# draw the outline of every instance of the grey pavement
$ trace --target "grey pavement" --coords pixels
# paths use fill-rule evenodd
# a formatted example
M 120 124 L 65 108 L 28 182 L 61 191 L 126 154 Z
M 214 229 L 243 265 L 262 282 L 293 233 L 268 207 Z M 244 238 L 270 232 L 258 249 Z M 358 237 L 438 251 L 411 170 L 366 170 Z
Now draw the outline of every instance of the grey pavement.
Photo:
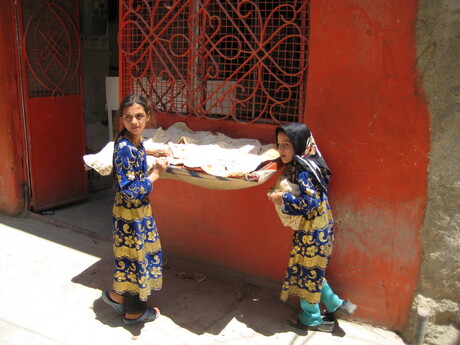
M 163 289 L 150 297 L 149 305 L 159 306 L 162 315 L 154 322 L 132 326 L 125 326 L 121 318 L 100 299 L 101 292 L 111 286 L 112 258 L 110 235 L 111 194 L 104 191 L 93 195 L 88 201 L 56 209 L 49 215 L 26 214 L 18 217 L 0 216 L 0 276 L 2 288 L 0 292 L 0 345 L 81 344 L 125 344 L 206 345 L 217 344 L 248 345 L 265 344 L 288 345 L 345 344 L 400 345 L 405 344 L 394 332 L 349 320 L 340 320 L 334 333 L 304 332 L 287 325 L 286 318 L 295 311 L 294 306 L 279 301 L 279 287 L 254 281 L 238 274 L 190 260 L 169 257 L 165 267 Z

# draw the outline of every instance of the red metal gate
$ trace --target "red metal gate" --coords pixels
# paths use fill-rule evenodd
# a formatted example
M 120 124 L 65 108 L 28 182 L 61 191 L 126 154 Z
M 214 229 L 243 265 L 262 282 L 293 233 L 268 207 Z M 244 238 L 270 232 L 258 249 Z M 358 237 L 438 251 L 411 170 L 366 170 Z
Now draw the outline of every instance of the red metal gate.
M 18 2 L 18 21 L 20 41 L 23 90 L 30 185 L 31 208 L 37 211 L 85 198 L 88 193 L 87 175 L 82 164 L 82 157 L 85 153 L 84 119 L 82 103 L 79 34 L 77 27 L 78 9 L 76 0 L 23 0 Z
M 148 96 L 157 111 L 218 120 L 226 119 L 244 123 L 261 123 L 274 124 L 282 122 L 301 122 L 304 111 L 308 48 L 308 0 L 287 0 L 283 1 L 265 0 L 248 1 L 244 0 L 168 0 L 148 1 L 120 0 L 120 27 L 119 31 L 121 94 L 140 93 Z

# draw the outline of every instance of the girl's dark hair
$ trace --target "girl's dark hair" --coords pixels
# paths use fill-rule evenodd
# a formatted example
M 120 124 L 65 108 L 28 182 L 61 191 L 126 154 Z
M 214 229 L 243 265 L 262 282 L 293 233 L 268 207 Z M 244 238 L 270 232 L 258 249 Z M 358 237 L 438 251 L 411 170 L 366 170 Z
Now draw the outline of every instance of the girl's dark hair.
M 120 118 L 121 118 L 123 114 L 123 110 L 127 107 L 129 107 L 135 104 L 138 104 L 142 106 L 147 115 L 150 115 L 151 111 L 151 106 L 150 104 L 144 96 L 135 94 L 133 94 L 125 97 L 121 102 L 118 110 L 118 114 Z M 123 128 L 117 135 L 114 141 L 116 143 L 126 132 L 126 128 Z
M 133 94 L 125 97 L 121 102 L 118 110 L 118 114 L 120 118 L 123 116 L 123 110 L 127 107 L 129 107 L 135 104 L 139 104 L 143 107 L 146 114 L 149 115 L 151 114 L 151 106 L 149 102 L 148 102 L 146 98 L 140 95 Z M 113 155 L 112 164 L 113 162 L 112 177 L 113 187 L 114 189 L 117 182 L 115 171 L 115 166 L 114 157 Z M 123 137 L 127 131 L 124 127 L 116 136 L 114 142 L 114 147 L 121 137 Z
M 310 137 L 311 133 L 309 129 L 305 124 L 301 123 L 290 123 L 282 125 L 276 128 L 275 132 L 276 138 L 276 143 L 278 147 L 278 133 L 282 132 L 286 134 L 290 140 L 294 148 L 296 155 L 301 155 L 305 152 L 306 148 L 306 144 L 309 137 Z

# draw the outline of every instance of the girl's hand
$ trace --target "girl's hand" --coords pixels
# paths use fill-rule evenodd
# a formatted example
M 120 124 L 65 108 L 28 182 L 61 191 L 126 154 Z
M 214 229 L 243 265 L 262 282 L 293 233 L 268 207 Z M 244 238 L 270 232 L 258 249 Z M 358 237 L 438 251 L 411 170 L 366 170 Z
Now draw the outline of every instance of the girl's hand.
M 167 158 L 165 157 L 159 157 L 154 163 L 153 169 L 148 177 L 148 178 L 151 182 L 155 182 L 160 176 L 167 168 L 169 166 L 169 162 Z
M 283 200 L 282 197 L 284 193 L 282 192 L 276 192 L 268 194 L 268 199 L 273 202 L 273 203 L 277 205 L 281 205 Z
M 156 148 L 151 148 L 147 149 L 146 147 L 146 152 L 148 155 L 152 155 L 156 157 L 165 157 L 172 156 L 172 153 L 168 145 L 162 145 L 158 146 L 154 147 Z
M 155 161 L 153 169 L 159 173 L 157 174 L 160 174 L 164 172 L 167 168 L 169 166 L 169 162 L 167 158 L 165 157 L 160 157 Z

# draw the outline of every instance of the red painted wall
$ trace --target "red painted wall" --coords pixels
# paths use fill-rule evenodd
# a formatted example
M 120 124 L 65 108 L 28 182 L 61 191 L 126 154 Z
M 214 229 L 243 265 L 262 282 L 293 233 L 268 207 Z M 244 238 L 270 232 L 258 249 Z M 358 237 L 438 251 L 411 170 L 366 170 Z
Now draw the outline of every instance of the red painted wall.
M 405 323 L 418 276 L 420 249 L 418 234 L 421 227 L 426 198 L 426 187 L 429 144 L 429 118 L 422 94 L 416 87 L 414 26 L 417 8 L 415 0 L 334 0 L 311 2 L 310 62 L 305 119 L 334 174 L 330 188 L 330 197 L 337 224 L 337 238 L 328 275 L 332 287 L 344 298 L 351 299 L 358 304 L 357 319 L 395 329 L 401 329 Z M 165 252 L 189 256 L 251 274 L 279 281 L 283 279 L 290 246 L 291 231 L 281 225 L 271 204 L 266 197 L 266 191 L 276 182 L 273 178 L 262 186 L 238 191 L 213 191 L 170 180 L 160 180 L 155 184 L 152 201 Z M 215 129 L 235 137 L 242 136 L 273 140 L 273 129 L 269 127 L 257 128 L 251 132 L 238 128 L 231 130 L 216 122 L 188 121 L 193 130 Z M 166 128 L 169 121 L 160 115 L 158 123 Z
M 420 260 L 420 244 L 418 234 L 421 227 L 427 194 L 427 168 L 430 137 L 428 112 L 422 96 L 416 85 L 415 60 L 415 37 L 416 1 L 354 1 L 312 2 L 310 69 L 306 121 L 313 129 L 335 175 L 331 187 L 332 206 L 337 218 L 338 236 L 329 275 L 334 286 L 360 304 L 359 316 L 376 323 L 398 329 L 404 325 L 417 280 Z
M 8 214 L 18 214 L 24 210 L 25 201 L 23 195 L 24 170 L 23 163 L 23 149 L 22 122 L 20 102 L 20 97 L 18 85 L 19 76 L 16 61 L 17 61 L 14 28 L 14 13 L 12 9 L 12 2 L 9 1 L 2 5 L 2 9 L 0 13 L 0 129 L 0 174 L 0 212 Z

